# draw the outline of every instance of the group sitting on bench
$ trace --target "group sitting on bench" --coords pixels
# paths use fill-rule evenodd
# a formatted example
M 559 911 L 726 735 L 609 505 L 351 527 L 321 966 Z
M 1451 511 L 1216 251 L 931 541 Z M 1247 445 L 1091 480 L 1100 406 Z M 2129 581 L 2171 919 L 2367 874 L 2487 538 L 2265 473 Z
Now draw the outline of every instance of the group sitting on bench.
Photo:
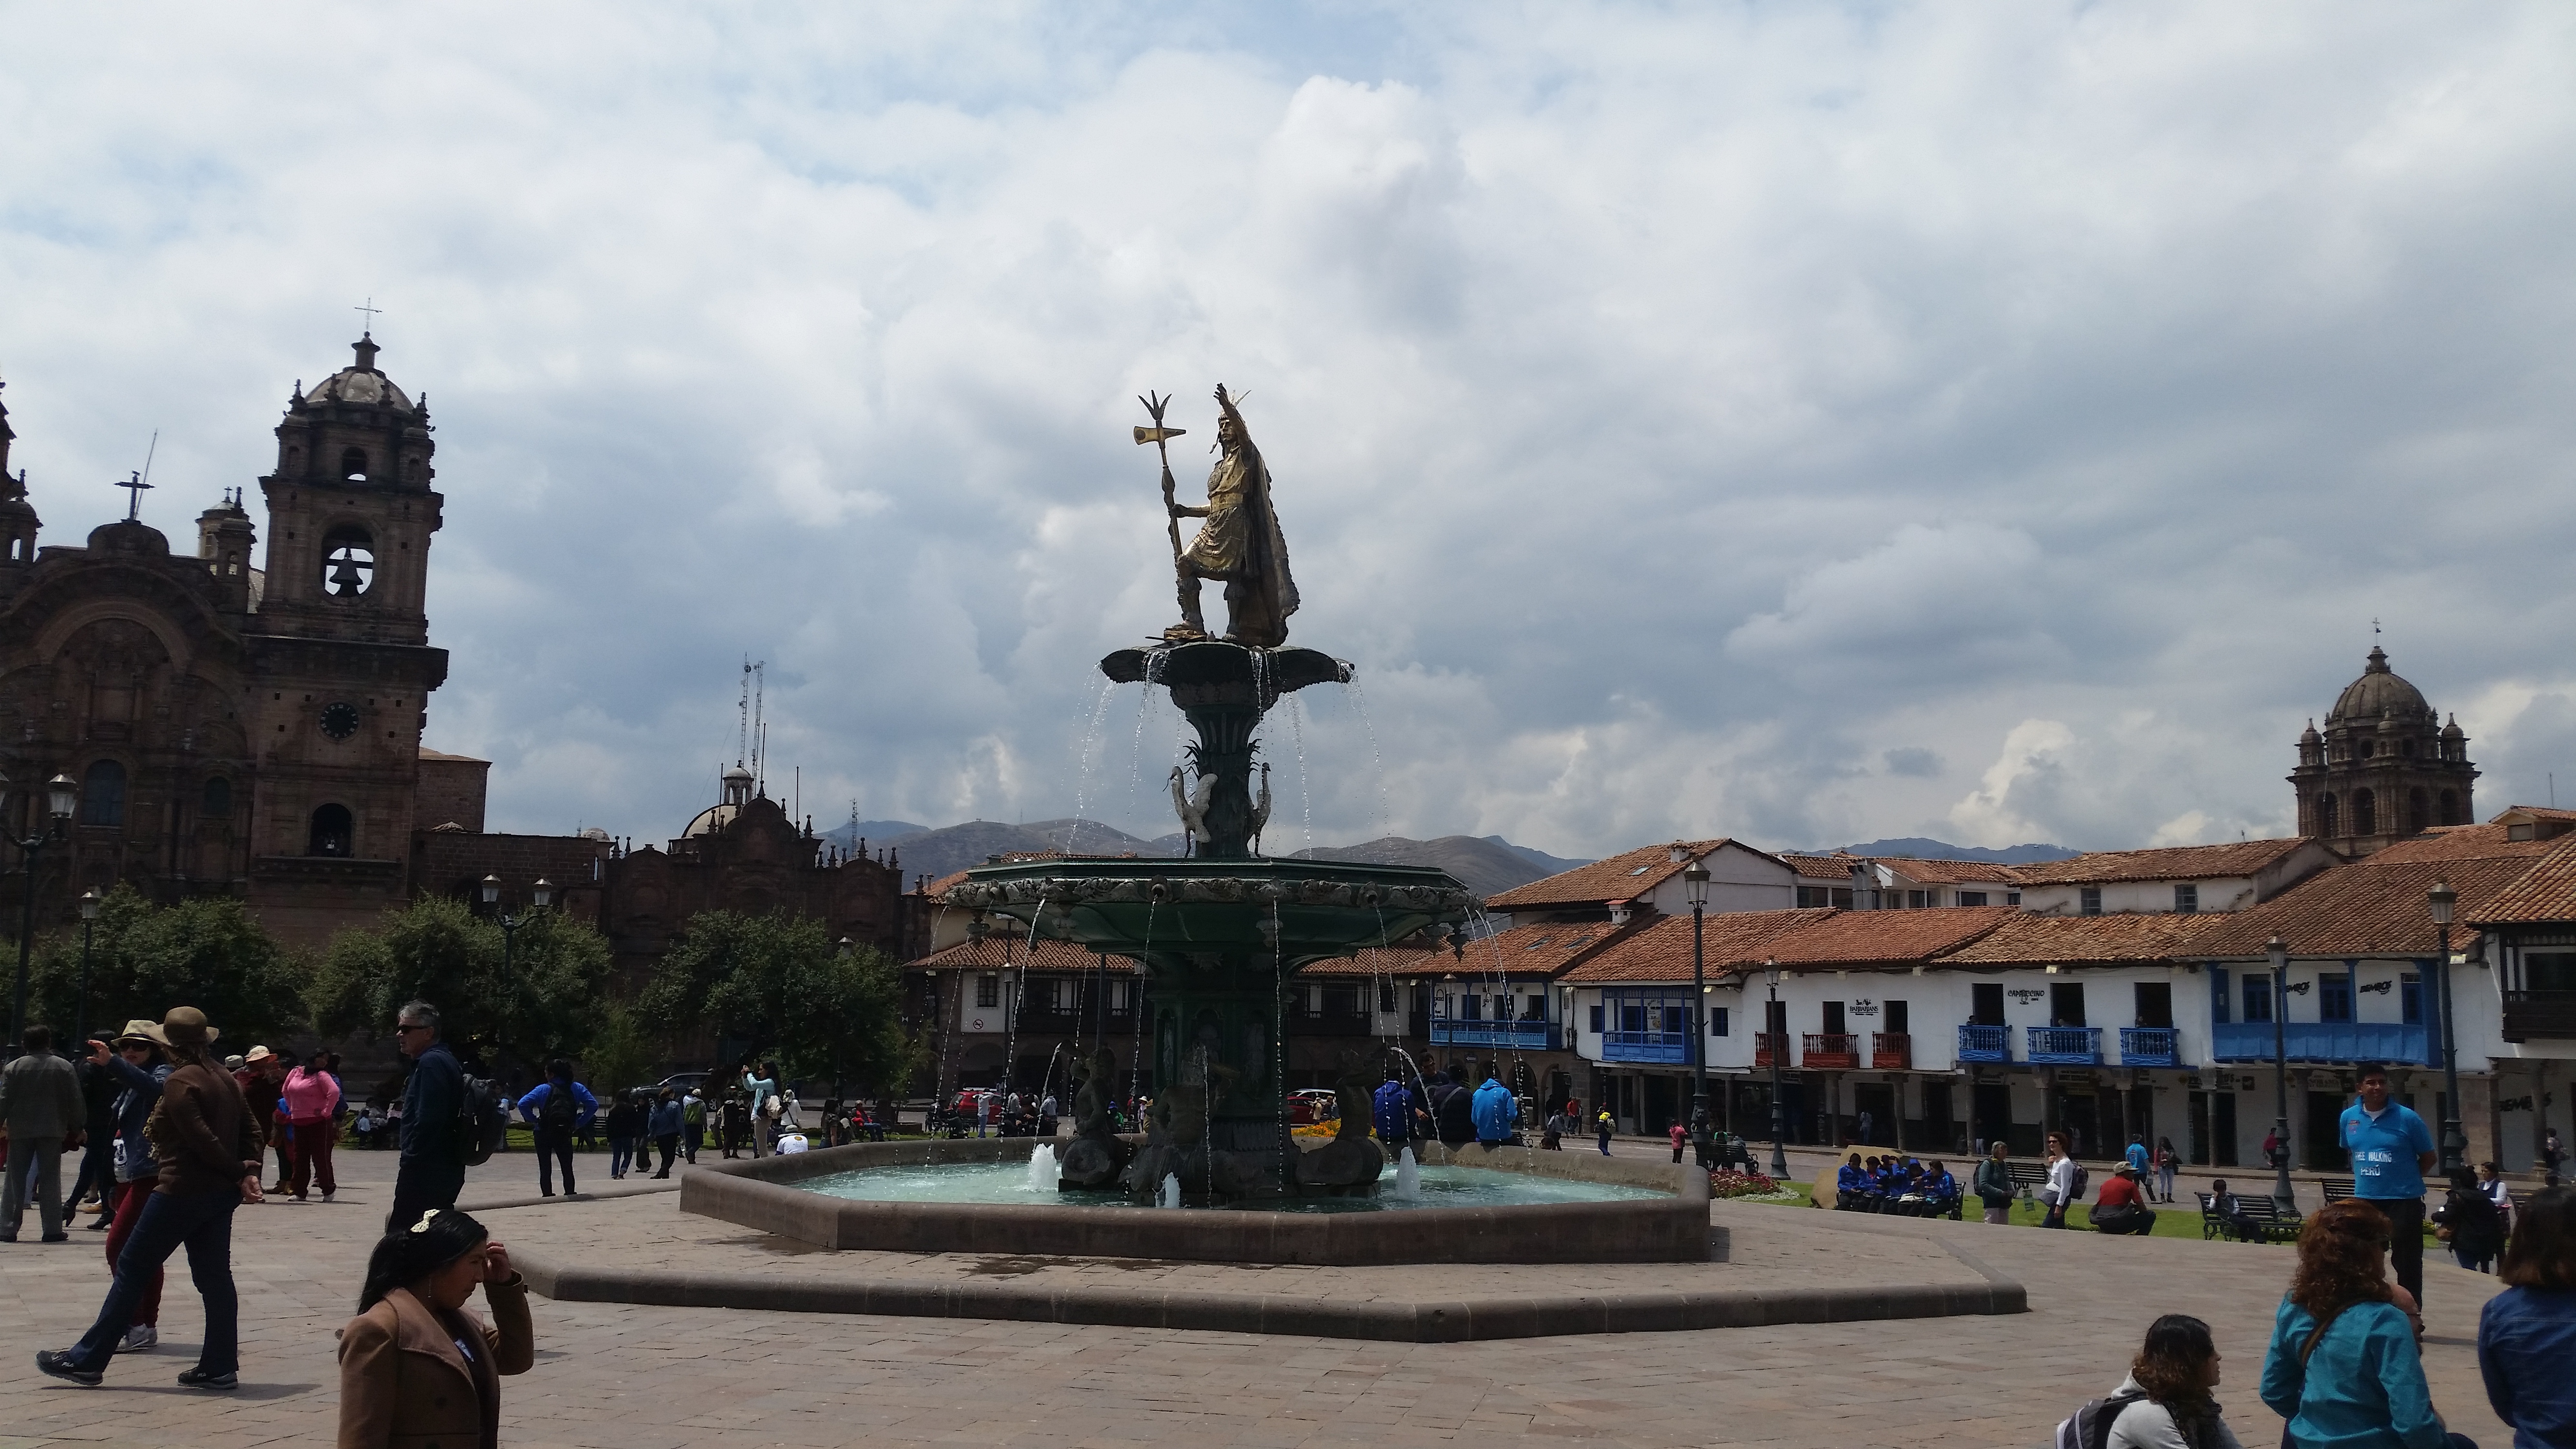
M 2270 1194 L 2239 1195 L 2231 1191 L 2225 1179 L 2213 1179 L 2210 1192 L 2200 1193 L 2204 1239 L 2226 1238 L 2242 1242 L 2264 1242 L 2277 1236 L 2296 1238 L 2303 1220 L 2295 1210 L 2284 1210 Z
M 1934 1161 L 1927 1166 L 1911 1157 L 1868 1157 L 1854 1152 L 1837 1172 L 1837 1209 L 1919 1217 L 1961 1217 L 1961 1187 L 1942 1161 Z

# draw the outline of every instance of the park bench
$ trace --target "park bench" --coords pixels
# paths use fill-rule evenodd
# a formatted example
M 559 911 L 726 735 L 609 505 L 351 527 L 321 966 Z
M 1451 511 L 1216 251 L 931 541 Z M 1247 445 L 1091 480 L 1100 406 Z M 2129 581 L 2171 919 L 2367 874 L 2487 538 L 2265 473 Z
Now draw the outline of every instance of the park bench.
M 2240 1193 L 2235 1195 L 2241 1215 L 2252 1222 L 2266 1241 L 2296 1239 L 2304 1219 L 2294 1207 L 2284 1208 L 2269 1194 Z M 2229 1225 L 2219 1218 L 2212 1206 L 2212 1193 L 2200 1192 L 2195 1194 L 2200 1204 L 2204 1240 L 2214 1239 L 2229 1231 Z
M 2322 1200 L 2329 1203 L 2350 1198 L 2354 1195 L 2355 1181 L 2350 1177 L 2327 1177 L 2322 1179 Z
M 2009 1179 L 2019 1198 L 2031 1199 L 2036 1189 L 2047 1184 L 2048 1170 L 2043 1164 L 2008 1161 L 2006 1166 Z

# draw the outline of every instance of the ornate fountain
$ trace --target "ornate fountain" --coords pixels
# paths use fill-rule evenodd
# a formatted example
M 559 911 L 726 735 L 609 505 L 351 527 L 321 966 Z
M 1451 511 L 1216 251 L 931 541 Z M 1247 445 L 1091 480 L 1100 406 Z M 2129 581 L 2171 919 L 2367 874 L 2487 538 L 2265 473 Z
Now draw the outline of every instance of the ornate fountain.
M 1055 859 L 978 867 L 948 893 L 950 904 L 1021 921 L 1030 932 L 1135 960 L 1150 983 L 1153 1102 L 1141 1148 L 1112 1133 L 1107 1108 L 1117 1080 L 1115 1057 L 1105 1051 L 1084 1064 L 1076 1104 L 1077 1137 L 1062 1154 L 1062 1186 L 1090 1190 L 1119 1184 L 1139 1203 L 1165 1199 L 1174 1185 L 1185 1201 L 1214 1204 L 1291 1196 L 1371 1194 L 1386 1163 L 1359 1113 L 1343 1113 L 1352 1130 L 1320 1150 L 1299 1152 L 1287 1129 L 1284 1038 L 1290 984 L 1300 967 L 1438 928 L 1462 930 L 1475 898 L 1440 869 L 1273 858 L 1258 853 L 1270 798 L 1257 738 L 1262 720 L 1281 697 L 1312 684 L 1349 681 L 1352 666 L 1315 650 L 1286 646 L 1287 619 L 1299 605 L 1263 462 L 1227 390 L 1218 387 L 1220 459 L 1210 475 L 1206 507 L 1178 504 L 1166 454 L 1161 475 L 1183 619 L 1150 645 L 1113 652 L 1098 665 L 1111 680 L 1167 690 L 1197 735 L 1174 779 L 1175 805 L 1191 847 L 1186 860 Z M 1198 610 L 1201 580 L 1222 582 L 1229 616 L 1224 637 L 1211 637 Z M 1146 398 L 1153 425 L 1135 429 L 1136 442 L 1162 444 L 1182 431 L 1164 426 L 1166 399 Z M 1177 521 L 1188 516 L 1206 520 L 1185 549 Z M 1364 1092 L 1377 1062 L 1347 1064 Z

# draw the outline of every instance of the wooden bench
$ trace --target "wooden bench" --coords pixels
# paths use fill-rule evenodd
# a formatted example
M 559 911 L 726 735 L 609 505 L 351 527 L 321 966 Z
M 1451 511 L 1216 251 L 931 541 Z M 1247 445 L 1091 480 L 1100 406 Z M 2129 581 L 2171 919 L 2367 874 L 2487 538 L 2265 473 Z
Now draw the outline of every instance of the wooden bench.
M 2296 1239 L 2304 1220 L 2294 1207 L 2285 1208 L 2270 1194 L 2235 1193 L 2240 1215 L 2250 1221 L 2265 1241 L 2287 1241 Z M 2212 1194 L 2205 1192 L 2195 1193 L 2200 1205 L 2204 1240 L 2210 1240 L 2235 1231 L 2234 1226 L 2219 1218 L 2212 1206 Z
M 2327 1177 L 2322 1179 L 2322 1198 L 2324 1202 L 2329 1203 L 2354 1197 L 2355 1180 L 2350 1177 Z
M 2018 1196 L 2024 1199 L 2030 1199 L 2038 1188 L 2044 1186 L 2048 1179 L 2048 1170 L 2043 1164 L 2008 1161 L 2006 1165 L 2009 1178 Z

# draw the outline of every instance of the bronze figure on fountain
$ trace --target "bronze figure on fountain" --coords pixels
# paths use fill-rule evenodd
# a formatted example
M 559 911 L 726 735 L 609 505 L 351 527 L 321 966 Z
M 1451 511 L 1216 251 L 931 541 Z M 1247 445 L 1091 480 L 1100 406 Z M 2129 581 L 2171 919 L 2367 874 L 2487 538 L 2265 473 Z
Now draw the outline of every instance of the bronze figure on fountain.
M 1219 459 L 1209 475 L 1205 507 L 1178 503 L 1165 451 L 1162 483 L 1175 557 L 1182 622 L 1162 632 L 1167 643 L 1209 639 L 1200 601 L 1202 579 L 1222 583 L 1228 615 L 1225 641 L 1269 650 L 1285 645 L 1288 618 L 1300 605 L 1283 536 L 1272 503 L 1269 472 L 1226 386 L 1217 385 Z M 1143 400 L 1154 425 L 1135 429 L 1136 441 L 1163 444 L 1184 431 L 1165 427 L 1162 418 L 1169 399 L 1147 395 Z M 1179 542 L 1178 519 L 1205 519 L 1186 549 Z

